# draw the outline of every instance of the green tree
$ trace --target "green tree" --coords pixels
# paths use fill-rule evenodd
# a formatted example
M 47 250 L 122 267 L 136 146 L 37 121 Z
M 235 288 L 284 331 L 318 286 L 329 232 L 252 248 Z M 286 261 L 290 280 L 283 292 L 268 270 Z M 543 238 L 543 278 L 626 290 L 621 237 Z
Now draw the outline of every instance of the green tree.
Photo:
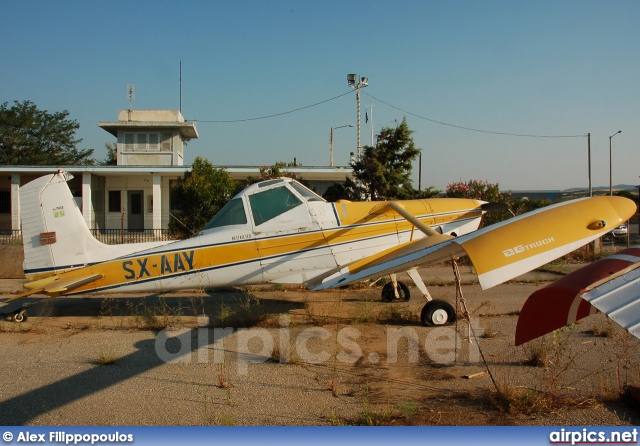
M 279 161 L 271 165 L 263 165 L 259 167 L 260 174 L 258 178 L 250 177 L 247 178 L 247 184 L 253 184 L 257 182 L 272 179 L 283 177 L 288 177 L 302 181 L 296 174 L 288 171 L 287 168 L 301 166 L 301 164 L 294 162 L 288 162 Z
M 190 172 L 186 172 L 182 178 L 178 178 L 171 186 L 171 198 L 174 209 L 174 218 L 170 218 L 169 227 L 171 235 L 178 238 L 187 238 L 200 231 L 205 225 L 238 191 L 238 185 L 228 174 L 224 168 L 215 168 L 212 163 L 198 156 L 194 162 Z
M 111 142 L 105 142 L 105 148 L 107 152 L 107 157 L 98 164 L 108 166 L 113 166 L 117 165 L 117 143 Z
M 615 192 L 614 191 L 613 195 L 618 196 L 620 196 L 631 199 L 635 201 L 637 201 L 637 197 L 631 192 L 628 190 L 620 190 Z
M 94 149 L 78 150 L 75 146 L 83 140 L 75 138 L 75 133 L 79 126 L 76 120 L 68 120 L 69 111 L 50 113 L 44 110 L 40 110 L 30 101 L 26 100 L 22 102 L 15 101 L 13 106 L 9 107 L 6 101 L 0 107 L 0 165 L 87 165 L 96 163 L 91 157 Z
M 376 147 L 366 146 L 362 159 L 357 161 L 353 166 L 356 182 L 352 184 L 347 181 L 346 189 L 355 189 L 366 198 L 371 200 L 390 199 L 408 199 L 416 196 L 416 192 L 411 183 L 410 176 L 412 168 L 412 161 L 419 155 L 419 149 L 417 149 L 411 136 L 413 132 L 407 127 L 406 116 L 396 128 L 382 128 L 378 136 Z

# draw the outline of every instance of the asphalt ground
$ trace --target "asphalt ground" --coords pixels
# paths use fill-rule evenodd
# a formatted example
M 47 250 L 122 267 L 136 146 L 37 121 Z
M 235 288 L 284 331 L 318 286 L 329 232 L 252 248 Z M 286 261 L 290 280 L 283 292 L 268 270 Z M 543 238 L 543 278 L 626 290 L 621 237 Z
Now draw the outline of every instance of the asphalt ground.
M 0 387 L 0 424 L 7 425 L 307 425 L 365 424 L 444 424 L 471 425 L 498 424 L 637 425 L 640 421 L 636 410 L 619 399 L 617 389 L 623 384 L 637 384 L 640 368 L 638 341 L 614 325 L 608 338 L 595 336 L 596 328 L 611 326 L 601 314 L 545 339 L 548 358 L 542 368 L 526 364 L 533 348 L 513 346 L 517 313 L 529 294 L 559 277 L 557 273 L 536 271 L 490 290 L 480 291 L 474 272 L 464 265 L 461 270 L 465 301 L 475 321 L 473 332 L 463 320 L 451 327 L 422 327 L 418 316 L 424 300 L 413 286 L 410 302 L 382 303 L 376 286 L 314 293 L 297 287 L 272 286 L 159 294 L 112 294 L 54 298 L 29 309 L 29 319 L 24 323 L 0 322 L 3 356 L 0 371 L 5 379 Z M 528 389 L 541 394 L 554 394 L 558 405 L 548 403 L 537 409 L 510 411 L 495 402 L 495 383 L 505 389 Z M 456 293 L 450 266 L 420 270 L 433 296 L 456 302 Z M 7 297 L 21 290 L 22 280 L 0 280 L 0 289 Z M 564 274 L 581 265 L 564 265 Z M 40 298 L 33 296 L 24 301 L 33 302 Z

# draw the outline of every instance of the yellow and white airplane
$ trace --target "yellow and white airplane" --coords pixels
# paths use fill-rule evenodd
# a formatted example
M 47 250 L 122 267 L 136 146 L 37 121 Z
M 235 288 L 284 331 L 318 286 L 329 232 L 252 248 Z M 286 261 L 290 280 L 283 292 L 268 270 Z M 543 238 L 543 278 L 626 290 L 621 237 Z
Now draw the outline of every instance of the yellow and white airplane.
M 432 300 L 417 271 L 418 267 L 467 255 L 472 261 L 483 289 L 489 288 L 540 266 L 592 241 L 631 217 L 637 209 L 633 201 L 620 197 L 596 197 L 561 203 L 477 230 L 482 215 L 492 204 L 470 199 L 434 199 L 374 202 L 328 202 L 294 180 L 287 178 L 268 180 L 249 186 L 232 199 L 195 237 L 183 241 L 116 245 L 105 245 L 92 236 L 66 183 L 72 176 L 62 170 L 25 184 L 20 190 L 24 247 L 24 273 L 31 281 L 24 285 L 27 291 L 4 302 L 34 294 L 58 295 L 107 291 L 132 292 L 155 292 L 191 288 L 218 287 L 266 283 L 303 284 L 312 290 L 332 288 L 375 277 L 391 274 L 392 280 L 383 290 L 383 299 L 408 299 L 408 288 L 395 280 L 395 273 L 407 272 L 428 301 L 421 314 L 422 323 L 436 326 L 455 320 L 454 308 L 444 300 Z M 24 309 L 15 312 L 14 318 L 19 321 L 25 318 Z

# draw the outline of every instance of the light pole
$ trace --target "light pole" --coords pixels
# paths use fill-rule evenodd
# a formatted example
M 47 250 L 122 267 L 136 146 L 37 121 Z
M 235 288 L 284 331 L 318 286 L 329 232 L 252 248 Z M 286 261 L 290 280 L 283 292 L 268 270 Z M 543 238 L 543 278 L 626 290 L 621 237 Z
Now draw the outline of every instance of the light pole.
M 330 166 L 333 167 L 334 165 L 334 157 L 333 138 L 333 133 L 334 129 L 337 129 L 347 127 L 353 127 L 353 125 L 349 124 L 348 125 L 344 125 L 336 127 L 331 127 L 330 136 Z
M 622 132 L 621 131 L 620 129 L 619 131 L 610 136 L 609 135 L 610 163 L 610 196 L 612 196 L 612 145 L 611 141 L 613 137 Z
M 348 74 L 347 78 L 349 86 L 356 89 L 357 109 L 357 156 L 358 162 L 361 158 L 360 125 L 360 88 L 368 86 L 368 77 L 361 77 L 356 74 Z

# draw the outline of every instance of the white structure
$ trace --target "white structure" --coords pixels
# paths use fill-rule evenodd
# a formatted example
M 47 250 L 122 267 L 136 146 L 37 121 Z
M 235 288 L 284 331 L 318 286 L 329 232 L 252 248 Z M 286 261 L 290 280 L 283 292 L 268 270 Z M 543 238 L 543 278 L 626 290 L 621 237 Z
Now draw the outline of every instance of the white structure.
M 19 235 L 21 216 L 19 202 L 19 187 L 40 176 L 56 172 L 60 167 L 71 173 L 75 178 L 68 183 L 88 225 L 98 237 L 105 234 L 119 238 L 118 242 L 140 240 L 139 234 L 144 234 L 150 239 L 163 237 L 169 223 L 171 206 L 170 197 L 170 183 L 190 170 L 190 166 L 184 166 L 184 142 L 199 137 L 194 123 L 186 122 L 178 110 L 121 110 L 117 122 L 98 122 L 99 126 L 117 137 L 117 166 L 0 166 L 0 234 Z M 352 177 L 352 167 L 296 167 L 285 169 L 306 181 L 318 194 L 323 194 L 330 185 Z M 225 168 L 233 179 L 243 182 L 252 177 L 257 179 L 260 175 L 259 167 L 230 166 Z
M 184 158 L 183 149 L 185 141 L 199 138 L 195 123 L 186 122 L 180 112 L 176 110 L 120 110 L 117 122 L 99 122 L 98 126 L 107 131 L 117 138 L 117 165 L 122 166 L 182 166 Z

